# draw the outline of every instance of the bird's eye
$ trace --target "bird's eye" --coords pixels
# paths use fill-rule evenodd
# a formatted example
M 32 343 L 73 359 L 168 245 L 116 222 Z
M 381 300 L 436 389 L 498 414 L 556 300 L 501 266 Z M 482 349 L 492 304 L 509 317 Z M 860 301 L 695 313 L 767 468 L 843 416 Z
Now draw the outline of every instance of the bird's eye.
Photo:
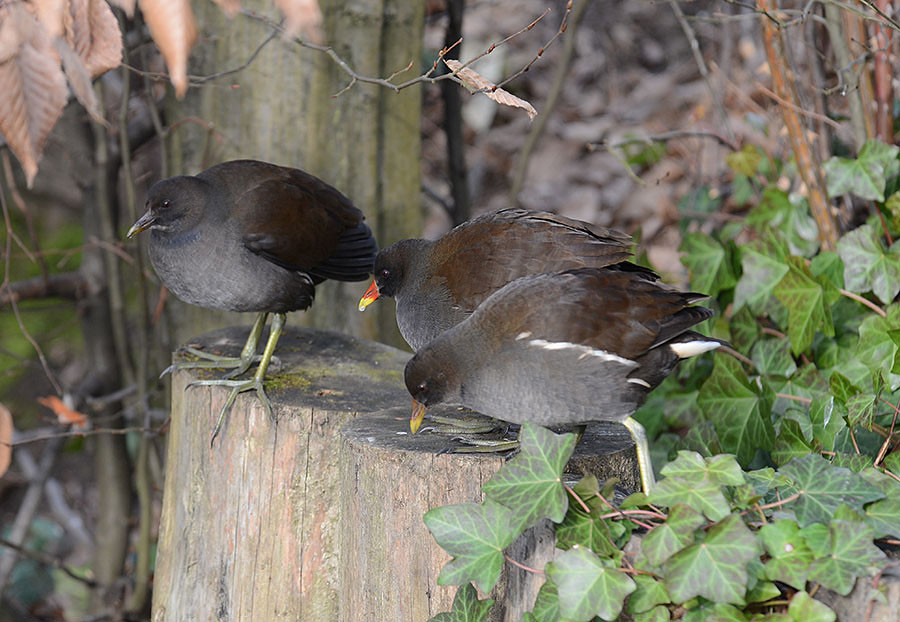
M 161 202 L 161 206 L 162 208 L 166 208 L 170 207 L 170 203 L 171 204 L 169 200 L 164 200 Z
M 421 382 L 417 387 L 417 391 L 421 393 L 423 393 L 427 391 L 428 387 L 426 382 Z
M 383 269 L 380 274 L 381 278 L 385 280 L 389 279 L 390 277 L 390 271 L 386 269 Z

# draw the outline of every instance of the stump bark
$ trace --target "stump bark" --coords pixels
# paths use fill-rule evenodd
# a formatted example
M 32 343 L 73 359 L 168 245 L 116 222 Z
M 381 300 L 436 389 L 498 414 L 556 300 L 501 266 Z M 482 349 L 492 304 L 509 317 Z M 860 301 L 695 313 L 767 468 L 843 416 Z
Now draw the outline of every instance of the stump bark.
M 192 380 L 219 376 L 221 371 L 183 370 L 174 375 L 168 458 L 155 577 L 152 620 L 176 622 L 195 620 L 366 620 L 423 620 L 450 608 L 456 588 L 435 585 L 447 555 L 437 546 L 421 519 L 426 510 L 442 505 L 483 500 L 480 487 L 503 464 L 501 457 L 464 454 L 438 454 L 450 441 L 439 434 L 408 435 L 410 400 L 403 383 L 403 368 L 410 355 L 394 348 L 329 331 L 288 327 L 278 345 L 279 368 L 271 367 L 266 386 L 278 420 L 272 423 L 253 392 L 239 396 L 212 448 L 209 438 L 229 390 L 221 387 L 185 387 Z M 626 487 L 636 488 L 638 480 L 633 445 L 622 425 L 590 426 L 569 468 L 603 477 L 617 476 Z M 498 600 L 493 620 L 518 620 L 531 605 L 542 578 L 508 566 L 492 597 Z M 507 552 L 517 561 L 540 569 L 553 554 L 554 539 L 549 525 L 541 525 L 520 538 Z M 193 345 L 222 354 L 237 355 L 246 337 L 247 328 L 222 329 L 193 340 Z

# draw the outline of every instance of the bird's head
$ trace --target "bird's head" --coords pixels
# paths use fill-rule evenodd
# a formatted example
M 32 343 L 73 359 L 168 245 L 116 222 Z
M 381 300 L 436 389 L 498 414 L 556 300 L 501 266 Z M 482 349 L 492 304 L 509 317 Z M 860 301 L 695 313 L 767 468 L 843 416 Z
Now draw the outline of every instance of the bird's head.
M 179 231 L 193 225 L 199 218 L 206 203 L 207 184 L 198 178 L 189 176 L 179 176 L 158 181 L 150 188 L 145 206 L 145 213 L 131 226 L 126 237 L 131 238 L 145 230 L 150 229 L 165 232 Z

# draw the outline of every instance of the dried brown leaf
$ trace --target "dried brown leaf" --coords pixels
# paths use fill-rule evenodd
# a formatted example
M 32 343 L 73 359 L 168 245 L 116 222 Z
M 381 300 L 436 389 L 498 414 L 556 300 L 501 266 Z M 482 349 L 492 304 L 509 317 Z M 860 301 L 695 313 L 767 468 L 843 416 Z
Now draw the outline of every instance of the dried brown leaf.
M 33 9 L 39 22 L 41 23 L 51 40 L 55 37 L 62 36 L 64 32 L 64 21 L 67 4 L 67 0 L 30 0 L 29 4 Z
M 167 65 L 176 94 L 180 99 L 188 88 L 187 71 L 187 63 L 189 51 L 196 39 L 197 34 L 194 16 L 188 0 L 139 0 L 139 5 L 150 30 L 151 35 L 159 48 Z
M 0 402 L 0 477 L 2 477 L 8 469 L 11 462 L 13 425 L 12 416 L 9 410 Z
M 240 4 L 239 0 L 213 0 L 213 2 L 219 6 L 229 19 L 235 17 L 240 9 Z
M 122 51 L 121 35 L 118 21 L 105 0 L 70 0 L 65 32 L 66 41 L 82 60 L 92 78 L 121 65 Z
M 74 425 L 78 427 L 86 427 L 88 423 L 88 418 L 85 414 L 70 408 L 61 400 L 57 397 L 52 395 L 45 397 L 38 397 L 37 401 L 54 412 L 57 417 L 59 423 L 63 425 Z
M 82 59 L 69 45 L 65 40 L 58 38 L 54 42 L 54 46 L 60 56 L 65 74 L 72 92 L 94 120 L 101 124 L 105 121 L 93 88 L 90 74 Z
M 496 88 L 495 84 L 470 68 L 466 67 L 459 61 L 451 59 L 445 59 L 445 63 L 471 92 L 481 92 L 499 104 L 523 109 L 532 120 L 538 113 L 530 103 L 500 88 Z
M 12 22 L 19 31 L 19 47 L 13 55 L 8 54 L 12 47 L 0 41 L 0 48 L 4 53 L 5 62 L 0 63 L 0 131 L 25 171 L 27 183 L 30 188 L 37 171 L 37 164 L 47 137 L 60 115 L 68 99 L 68 91 L 58 56 L 46 32 L 37 21 L 24 7 L 22 3 L 0 4 L 0 23 Z M 0 33 L 6 37 L 6 27 Z
M 285 16 L 284 37 L 289 39 L 302 32 L 310 41 L 319 44 L 324 43 L 324 36 L 321 28 L 323 19 L 318 0 L 275 0 L 275 3 Z

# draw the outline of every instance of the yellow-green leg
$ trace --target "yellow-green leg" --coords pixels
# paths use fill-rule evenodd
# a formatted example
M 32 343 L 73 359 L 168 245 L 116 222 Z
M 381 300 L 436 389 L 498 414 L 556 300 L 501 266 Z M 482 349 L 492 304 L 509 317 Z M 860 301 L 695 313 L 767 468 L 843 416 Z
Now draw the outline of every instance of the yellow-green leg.
M 265 392 L 263 384 L 265 375 L 276 346 L 286 322 L 286 313 L 276 313 L 273 318 L 269 337 L 263 353 L 260 358 L 258 367 L 252 379 L 244 380 L 230 380 L 226 379 L 214 380 L 203 380 L 191 382 L 188 386 L 222 386 L 231 387 L 231 392 L 221 410 L 210 441 L 211 447 L 220 430 L 226 414 L 233 404 L 238 394 L 250 390 L 255 390 L 268 416 L 274 420 L 273 412 L 270 401 Z
M 630 416 L 621 422 L 629 431 L 635 443 L 642 488 L 645 494 L 650 494 L 655 485 L 655 479 L 652 464 L 650 458 L 647 436 L 645 430 L 641 424 Z
M 239 357 L 231 357 L 213 354 L 190 347 L 184 347 L 185 351 L 201 359 L 197 361 L 183 361 L 172 364 L 161 373 L 160 377 L 179 369 L 220 369 L 235 368 L 227 374 L 223 378 L 233 378 L 245 372 L 255 362 L 260 362 L 262 357 L 255 354 L 263 328 L 269 313 L 259 313 Z

